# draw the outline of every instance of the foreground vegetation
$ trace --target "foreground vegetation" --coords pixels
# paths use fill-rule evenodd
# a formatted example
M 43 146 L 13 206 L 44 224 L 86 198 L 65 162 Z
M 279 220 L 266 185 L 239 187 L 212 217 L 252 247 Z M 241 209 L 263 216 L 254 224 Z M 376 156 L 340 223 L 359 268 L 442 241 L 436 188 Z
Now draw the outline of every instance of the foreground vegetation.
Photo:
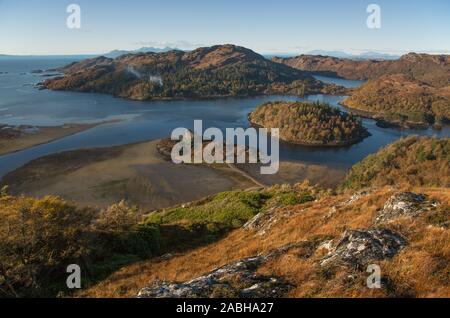
M 368 275 L 365 267 L 361 270 L 354 266 L 336 263 L 321 267 L 320 263 L 327 254 L 327 245 L 331 240 L 338 241 L 346 231 L 355 230 L 366 231 L 372 227 L 374 218 L 385 203 L 396 191 L 388 188 L 382 188 L 364 195 L 354 196 L 350 194 L 335 196 L 325 196 L 314 202 L 275 209 L 268 212 L 268 220 L 257 226 L 255 230 L 246 228 L 237 229 L 218 241 L 196 249 L 179 253 L 166 258 L 160 258 L 134 264 L 123 268 L 91 288 L 83 291 L 78 295 L 84 297 L 135 297 L 144 286 L 166 282 L 186 282 L 201 277 L 222 266 L 248 258 L 272 253 L 271 260 L 254 269 L 254 274 L 262 279 L 273 276 L 288 289 L 283 297 L 449 297 L 450 289 L 448 277 L 450 248 L 449 213 L 450 194 L 448 189 L 408 188 L 408 190 L 426 194 L 428 199 L 440 202 L 436 207 L 414 218 L 402 217 L 384 226 L 404 238 L 407 244 L 398 254 L 391 258 L 371 262 L 380 265 L 382 272 L 382 289 L 368 289 L 366 283 Z M 221 289 L 215 288 L 209 293 L 208 297 L 220 296 L 237 297 L 235 293 L 228 293 L 228 280 Z M 243 281 L 229 281 L 232 286 L 239 286 Z M 263 288 L 263 284 L 258 284 L 259 288 Z
M 359 189 L 367 187 L 390 185 L 404 185 L 438 187 L 450 188 L 450 138 L 416 137 L 412 136 L 400 140 L 382 149 L 375 154 L 370 155 L 366 158 L 352 167 L 341 187 L 344 189 Z
M 408 137 L 386 147 L 353 167 L 337 193 L 311 186 L 307 182 L 295 185 L 280 185 L 267 188 L 219 193 L 201 200 L 141 215 L 138 209 L 121 202 L 102 210 L 82 208 L 53 196 L 48 196 L 40 199 L 10 195 L 5 187 L 0 194 L 0 297 L 84 296 L 89 297 L 135 297 L 147 282 L 154 283 L 163 280 L 182 282 L 201 276 L 223 265 L 258 255 L 262 261 L 253 271 L 255 279 L 281 282 L 278 295 L 293 297 L 406 297 L 448 297 L 450 293 L 448 277 L 450 248 L 450 171 L 450 138 Z M 345 243 L 350 232 L 362 237 L 367 259 L 338 259 L 326 265 L 322 262 L 335 252 L 332 246 L 353 246 Z M 387 233 L 396 237 L 401 244 L 391 256 L 371 255 L 377 245 L 370 238 L 371 233 Z M 363 261 L 374 261 L 382 267 L 382 289 L 367 289 Z M 79 264 L 82 270 L 82 290 L 74 294 L 66 286 L 66 267 L 71 264 Z M 214 287 L 209 296 L 239 296 L 239 281 Z
M 39 297 L 63 295 L 67 292 L 66 285 L 66 267 L 71 264 L 78 264 L 82 269 L 83 282 L 87 285 L 91 282 L 103 278 L 108 274 L 126 264 L 157 255 L 160 248 L 160 235 L 157 227 L 138 223 L 139 216 L 136 209 L 131 208 L 122 203 L 116 204 L 101 212 L 87 208 L 81 209 L 56 197 L 49 196 L 39 199 L 20 196 L 10 196 L 4 190 L 0 198 L 0 294 L 4 297 Z
M 280 138 L 287 142 L 306 145 L 325 146 L 336 146 L 349 145 L 360 141 L 364 138 L 368 136 L 368 132 L 362 125 L 361 120 L 351 114 L 343 113 L 339 109 L 332 107 L 327 104 L 302 102 L 269 102 L 258 107 L 249 115 L 249 119 L 252 124 L 268 128 L 280 128 Z
M 69 295 L 70 291 L 65 286 L 67 274 L 66 267 L 71 264 L 78 264 L 82 269 L 82 280 L 84 288 L 104 278 L 109 274 L 125 265 L 157 256 L 164 253 L 181 251 L 217 240 L 230 230 L 238 228 L 256 214 L 272 206 L 284 206 L 303 203 L 313 200 L 322 193 L 306 185 L 295 187 L 275 187 L 260 191 L 241 191 L 222 193 L 191 204 L 187 207 L 180 206 L 163 212 L 155 212 L 146 217 L 139 214 L 138 210 L 121 202 L 101 211 L 89 208 L 81 208 L 55 197 L 48 196 L 41 199 L 19 196 L 10 196 L 4 188 L 0 198 L 0 297 L 36 297 Z

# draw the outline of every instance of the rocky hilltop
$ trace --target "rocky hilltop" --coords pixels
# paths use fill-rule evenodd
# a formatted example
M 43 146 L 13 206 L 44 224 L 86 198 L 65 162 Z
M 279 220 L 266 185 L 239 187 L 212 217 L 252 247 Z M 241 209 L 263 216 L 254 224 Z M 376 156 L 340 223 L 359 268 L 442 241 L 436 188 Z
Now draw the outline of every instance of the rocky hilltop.
M 67 90 L 85 92 L 95 92 L 111 94 L 115 96 L 139 100 L 187 98 L 206 98 L 236 96 L 245 96 L 271 94 L 284 94 L 300 96 L 322 92 L 343 93 L 345 88 L 334 85 L 327 85 L 315 79 L 307 73 L 266 59 L 262 56 L 246 48 L 232 45 L 217 45 L 219 46 L 206 47 L 187 52 L 176 50 L 160 53 L 150 53 L 126 54 L 114 59 L 99 57 L 71 64 L 60 69 L 66 76 L 46 80 L 42 87 L 55 90 Z
M 368 131 L 362 126 L 361 120 L 351 114 L 343 113 L 338 109 L 325 104 L 302 102 L 270 102 L 257 107 L 249 116 L 249 120 L 253 125 L 260 126 L 267 128 L 280 128 L 280 139 L 292 143 L 309 146 L 344 146 L 353 144 L 360 141 L 369 135 Z

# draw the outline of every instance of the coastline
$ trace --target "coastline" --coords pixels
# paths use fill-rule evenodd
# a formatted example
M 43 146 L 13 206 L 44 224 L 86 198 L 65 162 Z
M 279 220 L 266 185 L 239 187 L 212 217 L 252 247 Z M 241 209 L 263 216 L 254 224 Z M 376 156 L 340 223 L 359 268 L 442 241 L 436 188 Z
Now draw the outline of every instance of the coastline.
M 108 122 L 97 122 L 99 123 L 87 124 L 66 124 L 58 126 L 31 126 L 25 125 L 14 127 L 7 125 L 0 125 L 0 127 L 4 130 L 3 135 L 0 129 L 0 156 L 11 154 L 17 152 L 33 147 L 49 143 L 93 128 Z M 13 131 L 16 135 L 14 136 L 9 136 L 4 132 L 8 130 Z
M 142 99 L 134 98 L 127 96 L 122 96 L 109 93 L 105 92 L 61 89 L 47 88 L 43 83 L 39 83 L 35 86 L 40 90 L 44 90 L 66 92 L 80 93 L 85 94 L 100 94 L 110 96 L 117 98 L 131 101 L 142 102 L 174 101 L 201 101 L 233 99 L 241 99 L 261 97 L 268 96 L 283 96 L 300 98 L 304 98 L 309 96 L 323 94 L 331 96 L 345 96 L 348 94 L 340 93 L 333 94 L 325 93 L 321 91 L 309 92 L 303 95 L 299 95 L 290 93 L 276 92 L 264 92 L 252 94 L 226 95 L 212 95 L 208 96 L 186 97 L 170 97 L 162 98 L 164 97 Z
M 23 194 L 35 197 L 41 197 L 47 195 L 56 195 L 70 201 L 75 201 L 84 206 L 94 206 L 103 208 L 125 199 L 129 204 L 138 206 L 144 211 L 162 209 L 187 202 L 198 200 L 204 197 L 226 191 L 257 188 L 280 183 L 297 183 L 307 179 L 312 183 L 330 187 L 338 183 L 345 175 L 345 170 L 322 165 L 297 162 L 280 162 L 280 173 L 274 176 L 262 176 L 258 173 L 260 165 L 194 164 L 177 165 L 168 160 L 157 149 L 158 139 L 119 146 L 73 150 L 49 155 L 36 159 L 4 176 L 0 185 L 8 185 L 12 194 Z
M 371 136 L 370 132 L 366 129 L 365 133 L 357 138 L 353 138 L 346 141 L 340 142 L 321 143 L 319 142 L 315 143 L 305 142 L 298 141 L 298 142 L 289 141 L 285 140 L 280 137 L 280 142 L 286 144 L 301 146 L 308 147 L 318 148 L 322 147 L 326 148 L 343 147 L 348 147 L 356 144 L 361 142 L 366 138 L 370 137 Z M 258 128 L 266 128 L 263 126 L 255 123 L 250 120 L 250 114 L 248 114 L 248 120 L 250 124 L 251 127 Z
M 382 114 L 358 109 L 349 106 L 345 104 L 344 100 L 338 103 L 347 110 L 363 118 L 370 119 L 375 121 L 378 127 L 383 128 L 395 128 L 412 129 L 425 130 L 431 128 L 436 130 L 440 129 L 436 127 L 442 126 L 443 127 L 450 126 L 444 124 L 437 126 L 437 124 L 433 124 L 420 122 L 405 122 L 393 121 L 385 118 Z
M 206 196 L 225 191 L 256 187 L 252 181 L 228 167 L 212 167 L 204 165 L 176 165 L 171 162 L 167 162 L 156 150 L 156 140 L 102 148 L 81 149 L 53 154 L 36 159 L 2 177 L 1 185 L 9 185 L 11 193 L 41 197 L 47 195 L 56 195 L 70 201 L 75 201 L 84 206 L 94 206 L 103 208 L 120 201 L 125 200 L 133 205 L 137 205 L 145 211 L 169 207 L 174 205 L 199 199 Z

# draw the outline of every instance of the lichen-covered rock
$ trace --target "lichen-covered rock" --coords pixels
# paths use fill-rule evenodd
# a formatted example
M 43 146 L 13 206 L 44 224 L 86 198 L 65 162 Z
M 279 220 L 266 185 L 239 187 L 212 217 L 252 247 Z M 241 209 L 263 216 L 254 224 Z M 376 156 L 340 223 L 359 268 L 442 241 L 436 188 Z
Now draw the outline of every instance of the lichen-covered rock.
M 265 234 L 271 228 L 273 224 L 277 222 L 280 216 L 279 213 L 276 213 L 278 207 L 274 207 L 270 209 L 259 213 L 249 220 L 243 227 L 246 230 L 255 231 L 257 236 L 261 236 Z
M 289 286 L 279 278 L 266 276 L 257 274 L 256 269 L 269 259 L 266 255 L 243 259 L 216 269 L 205 275 L 183 283 L 156 282 L 150 286 L 144 288 L 139 292 L 138 297 L 143 298 L 192 298 L 205 297 L 209 298 L 234 297 L 259 298 L 264 297 L 281 297 L 289 290 Z
M 407 216 L 414 217 L 428 210 L 428 209 L 434 204 L 426 200 L 426 196 L 422 194 L 417 194 L 410 192 L 403 192 L 392 195 L 386 202 L 383 208 L 378 212 L 376 217 L 374 221 L 375 224 L 380 224 L 385 223 L 403 216 Z
M 260 212 L 244 224 L 243 229 L 255 232 L 255 236 L 264 236 L 274 225 L 280 221 L 288 218 L 295 214 L 301 213 L 304 210 L 300 209 L 296 209 L 282 208 L 281 205 L 276 205 L 264 211 Z
M 371 192 L 367 190 L 362 190 L 354 193 L 345 203 L 346 204 L 352 204 L 364 197 L 370 194 Z
M 320 263 L 321 266 L 325 266 L 337 264 L 342 264 L 356 268 L 360 268 L 373 262 L 393 257 L 406 245 L 406 241 L 399 234 L 387 229 L 370 229 L 368 230 L 356 230 L 346 231 L 334 247 L 331 248 L 328 254 Z

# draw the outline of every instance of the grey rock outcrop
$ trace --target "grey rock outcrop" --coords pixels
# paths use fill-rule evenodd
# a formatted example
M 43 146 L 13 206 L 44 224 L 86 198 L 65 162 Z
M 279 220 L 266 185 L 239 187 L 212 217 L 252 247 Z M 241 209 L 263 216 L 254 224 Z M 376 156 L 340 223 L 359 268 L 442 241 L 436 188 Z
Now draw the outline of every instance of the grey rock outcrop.
M 402 238 L 399 234 L 387 229 L 369 229 L 367 230 L 356 230 L 346 231 L 336 245 L 330 249 L 328 254 L 320 263 L 321 266 L 338 264 L 342 264 L 353 267 L 360 268 L 373 262 L 393 257 L 406 245 L 406 240 Z
M 434 203 L 427 201 L 426 196 L 422 194 L 417 194 L 410 192 L 402 192 L 392 195 L 386 202 L 383 208 L 378 212 L 376 217 L 374 221 L 375 224 L 380 224 L 388 222 L 403 216 L 415 217 L 422 213 L 430 208 Z
M 246 223 L 244 224 L 243 229 L 251 231 L 255 231 L 257 236 L 261 236 L 265 234 L 272 226 L 274 224 L 278 221 L 281 215 L 280 213 L 276 213 L 278 207 L 274 207 L 266 211 L 261 212 L 256 215 L 252 218 Z
M 271 277 L 257 274 L 256 269 L 268 260 L 268 256 L 255 256 L 257 257 L 246 258 L 224 266 L 214 270 L 205 275 L 183 283 L 156 282 L 149 286 L 142 289 L 137 296 L 140 298 L 175 298 L 220 297 L 244 297 L 249 298 L 272 297 L 280 297 L 289 290 L 289 286 L 280 279 L 276 277 Z

